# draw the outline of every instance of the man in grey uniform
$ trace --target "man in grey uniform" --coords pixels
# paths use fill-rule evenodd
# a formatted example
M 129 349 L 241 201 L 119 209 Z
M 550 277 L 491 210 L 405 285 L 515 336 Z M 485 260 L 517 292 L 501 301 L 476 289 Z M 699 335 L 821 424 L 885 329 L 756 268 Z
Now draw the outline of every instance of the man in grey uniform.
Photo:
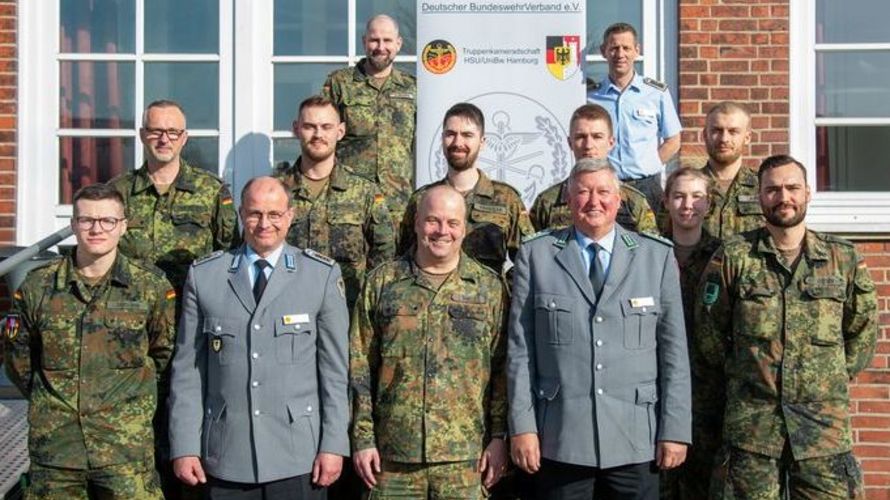
M 266 499 L 326 498 L 323 489 L 339 477 L 343 457 L 348 455 L 347 421 L 348 317 L 341 271 L 334 261 L 311 250 L 301 250 L 283 243 L 293 215 L 288 192 L 280 181 L 266 176 L 252 179 L 242 191 L 241 215 L 245 244 L 238 249 L 212 254 L 193 263 L 184 289 L 183 308 L 173 365 L 170 401 L 171 454 L 177 478 L 189 484 L 208 482 L 209 498 Z
M 607 160 L 581 159 L 573 169 L 568 185 L 573 225 L 564 229 L 541 232 L 523 242 L 516 263 L 508 342 L 508 379 L 509 419 L 513 460 L 522 469 L 535 475 L 537 498 L 583 498 L 658 499 L 658 468 L 669 469 L 682 464 L 691 435 L 690 378 L 677 264 L 669 242 L 657 236 L 627 231 L 614 223 L 620 202 L 618 177 Z

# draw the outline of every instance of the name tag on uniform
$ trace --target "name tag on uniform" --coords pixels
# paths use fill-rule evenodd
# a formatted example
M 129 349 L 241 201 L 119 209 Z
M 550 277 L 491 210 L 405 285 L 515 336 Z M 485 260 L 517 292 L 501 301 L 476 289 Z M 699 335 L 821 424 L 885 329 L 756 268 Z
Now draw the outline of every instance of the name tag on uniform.
M 757 202 L 759 201 L 757 197 L 758 196 L 750 195 L 745 195 L 741 194 L 737 196 L 737 200 L 740 202 L 744 203 L 751 202 Z
M 656 118 L 656 112 L 654 109 L 646 108 L 639 108 L 635 110 L 636 117 L 647 118 Z
M 309 323 L 309 315 L 304 313 L 302 314 L 296 314 L 284 315 L 282 318 L 283 325 L 291 325 L 305 323 Z
M 648 307 L 654 306 L 654 298 L 650 296 L 648 297 L 639 297 L 630 299 L 630 303 L 633 308 Z
M 415 97 L 416 96 L 412 93 L 408 92 L 392 92 L 391 94 L 390 92 L 390 97 L 396 99 L 414 99 Z

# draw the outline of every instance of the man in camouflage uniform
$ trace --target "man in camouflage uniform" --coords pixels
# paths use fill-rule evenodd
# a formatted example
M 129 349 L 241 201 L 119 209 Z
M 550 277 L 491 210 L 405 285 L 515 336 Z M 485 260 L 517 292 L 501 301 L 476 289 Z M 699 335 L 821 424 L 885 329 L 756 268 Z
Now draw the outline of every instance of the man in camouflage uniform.
M 331 73 L 324 84 L 323 95 L 333 101 L 346 125 L 346 134 L 337 146 L 337 157 L 358 174 L 378 184 L 386 197 L 392 220 L 396 223 L 400 221 L 410 194 L 414 188 L 414 150 L 416 107 L 416 77 L 394 68 L 394 61 L 402 45 L 398 23 L 387 15 L 377 15 L 367 22 L 366 31 L 362 38 L 366 55 L 354 68 L 344 68 Z
M 613 128 L 611 118 L 607 110 L 598 104 L 585 104 L 574 111 L 570 120 L 570 130 L 568 142 L 576 161 L 582 158 L 606 159 L 614 145 Z M 548 188 L 539 194 L 530 211 L 531 221 L 536 230 L 541 231 L 545 229 L 566 227 L 572 224 L 571 213 L 568 203 L 568 178 Z M 621 204 L 615 221 L 629 231 L 658 233 L 655 215 L 644 194 L 628 184 L 622 183 L 620 190 Z
M 304 100 L 300 105 L 298 119 L 293 123 L 294 134 L 300 139 L 301 155 L 292 165 L 285 164 L 275 173 L 293 193 L 294 216 L 287 237 L 287 242 L 296 247 L 312 249 L 334 258 L 340 265 L 346 287 L 347 303 L 351 310 L 360 289 L 365 272 L 392 258 L 395 252 L 395 234 L 384 196 L 375 184 L 353 173 L 349 167 L 339 163 L 335 157 L 335 147 L 344 134 L 344 127 L 337 110 L 327 98 L 315 96 Z
M 704 229 L 718 239 L 725 240 L 735 234 L 752 230 L 763 226 L 764 219 L 758 198 L 757 176 L 753 169 L 743 166 L 742 158 L 746 146 L 751 142 L 751 115 L 744 106 L 735 102 L 726 101 L 716 104 L 707 114 L 703 136 L 709 159 L 703 170 L 712 178 L 714 187 L 711 192 L 711 209 L 705 220 Z
M 167 100 L 151 102 L 144 111 L 140 139 L 143 144 L 145 162 L 141 168 L 121 175 L 108 182 L 122 195 L 125 204 L 128 227 L 120 242 L 120 251 L 129 257 L 152 263 L 162 270 L 178 292 L 182 290 L 190 264 L 196 259 L 218 249 L 227 249 L 236 244 L 239 239 L 233 201 L 227 186 L 216 176 L 209 172 L 187 163 L 180 154 L 188 139 L 185 114 L 178 103 Z M 158 448 L 156 455 L 162 486 L 168 498 L 179 498 L 180 493 L 196 498 L 198 492 L 186 490 L 173 476 L 168 456 L 166 412 L 167 387 L 161 387 L 159 411 L 154 421 Z
M 759 197 L 767 226 L 728 240 L 707 267 L 700 290 L 692 348 L 692 359 L 696 383 L 693 388 L 698 406 L 694 408 L 696 435 L 721 436 L 727 452 L 721 460 L 727 467 L 725 482 L 714 479 L 711 492 L 737 498 L 778 498 L 786 480 L 791 498 L 863 498 L 861 472 L 852 452 L 848 382 L 869 364 L 876 344 L 877 312 L 875 286 L 860 255 L 849 241 L 808 230 L 804 221 L 810 194 L 803 165 L 787 155 L 768 157 L 759 168 Z
M 352 440 L 354 465 L 375 498 L 401 497 L 482 499 L 483 489 L 495 485 L 507 464 L 505 437 L 506 427 L 505 329 L 506 288 L 497 275 L 461 252 L 466 216 L 462 196 L 451 186 L 441 185 L 426 190 L 419 201 L 415 227 L 418 242 L 415 251 L 371 271 L 367 276 L 351 327 L 351 380 L 354 391 Z
M 463 252 L 500 274 L 508 257 L 512 259 L 516 254 L 523 237 L 531 235 L 534 231 L 519 193 L 508 184 L 490 179 L 477 165 L 479 154 L 485 142 L 483 112 L 471 103 L 457 103 L 448 110 L 443 121 L 442 146 L 449 167 L 445 179 L 423 186 L 413 194 L 405 211 L 400 230 L 399 247 L 400 254 L 409 250 L 416 240 L 413 228 L 418 201 L 425 191 L 435 186 L 450 185 L 464 196 L 467 208 L 466 213 L 467 234 L 463 244 Z
M 174 321 L 175 293 L 159 269 L 128 258 L 117 251 L 118 241 L 127 228 L 122 198 L 113 188 L 100 184 L 82 188 L 74 197 L 74 214 L 71 223 L 78 244 L 71 256 L 55 259 L 32 271 L 14 295 L 13 307 L 3 324 L 7 373 L 29 402 L 29 446 L 32 484 L 26 493 L 28 498 L 85 499 L 95 494 L 102 498 L 143 499 L 162 497 L 154 467 L 152 418 L 157 404 L 158 387 L 172 353 L 175 330 Z
M 674 242 L 673 250 L 679 266 L 680 281 L 687 338 L 687 343 L 691 344 L 692 338 L 695 297 L 702 274 L 721 242 L 702 229 L 703 221 L 709 209 L 709 193 L 711 189 L 711 179 L 700 169 L 684 167 L 671 172 L 666 181 L 664 207 L 670 219 L 670 231 L 666 236 Z M 710 436 L 693 436 L 693 443 L 685 463 L 678 467 L 661 473 L 661 498 L 667 500 L 697 500 L 707 498 L 713 452 L 720 445 Z M 697 406 L 694 399 L 693 407 Z

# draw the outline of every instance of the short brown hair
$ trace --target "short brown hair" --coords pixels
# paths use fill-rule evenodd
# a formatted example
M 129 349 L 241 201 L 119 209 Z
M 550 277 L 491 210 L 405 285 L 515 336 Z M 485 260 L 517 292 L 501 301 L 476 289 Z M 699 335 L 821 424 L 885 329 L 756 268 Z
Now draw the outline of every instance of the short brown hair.
M 301 115 L 303 110 L 310 107 L 329 107 L 333 108 L 337 115 L 339 121 L 343 121 L 339 110 L 337 107 L 331 100 L 321 95 L 313 95 L 303 100 L 298 107 L 298 117 Z
M 638 37 L 637 32 L 633 26 L 627 23 L 621 22 L 617 22 L 607 27 L 603 34 L 603 38 L 602 43 L 604 46 L 608 41 L 609 37 L 614 34 L 625 33 L 629 32 L 633 35 L 635 44 L 638 42 Z
M 479 127 L 480 133 L 484 135 L 485 122 L 483 113 L 478 107 L 473 104 L 465 102 L 461 102 L 454 105 L 446 111 L 446 113 L 443 119 L 443 130 L 446 122 L 453 117 L 462 117 Z
M 179 110 L 182 115 L 186 120 L 186 114 L 184 110 L 181 105 L 177 102 L 173 100 L 169 99 L 160 99 L 153 101 L 147 105 L 143 113 L 142 120 L 142 126 L 144 127 L 147 119 L 147 115 L 149 110 L 153 108 L 167 108 L 171 107 Z
M 786 154 L 779 154 L 768 157 L 764 160 L 759 167 L 757 175 L 759 183 L 766 171 L 792 164 L 798 167 L 803 174 L 805 184 L 807 181 L 807 169 L 802 163 L 791 156 Z
M 573 113 L 570 119 L 570 129 L 579 120 L 583 119 L 590 121 L 602 121 L 607 124 L 610 136 L 614 135 L 613 125 L 611 117 L 606 109 L 600 105 L 591 103 L 587 103 L 577 108 Z
M 751 117 L 751 114 L 747 107 L 740 103 L 733 101 L 723 101 L 714 105 L 707 113 L 705 122 L 707 127 L 713 115 L 722 114 L 727 115 L 733 113 L 740 113 L 744 115 L 748 118 L 748 129 L 751 125 L 750 121 Z
M 74 193 L 72 203 L 76 216 L 76 204 L 80 199 L 93 201 L 110 200 L 117 202 L 123 210 L 125 207 L 125 202 L 121 193 L 111 186 L 103 183 L 98 183 L 90 185 L 83 186 Z

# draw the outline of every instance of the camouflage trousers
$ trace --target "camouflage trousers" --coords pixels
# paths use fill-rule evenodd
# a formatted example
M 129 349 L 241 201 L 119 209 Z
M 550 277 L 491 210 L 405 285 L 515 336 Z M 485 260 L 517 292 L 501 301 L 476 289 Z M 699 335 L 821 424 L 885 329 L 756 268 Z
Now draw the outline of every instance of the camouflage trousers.
M 468 461 L 422 464 L 414 464 L 390 462 L 383 462 L 382 473 L 377 476 L 377 486 L 365 497 L 369 499 L 404 499 L 431 500 L 460 499 L 473 500 L 482 499 L 488 496 L 481 483 L 481 476 L 477 469 L 477 460 Z
M 711 487 L 712 497 L 737 500 L 779 500 L 787 497 L 793 499 L 865 499 L 861 470 L 854 456 L 850 452 L 830 456 L 799 460 L 794 460 L 787 449 L 781 459 L 733 448 L 726 455 L 726 478 L 725 482 L 713 481 Z
M 138 463 L 130 463 L 85 470 L 65 469 L 41 466 L 32 462 L 30 469 L 31 483 L 25 493 L 26 500 L 92 500 L 96 499 L 103 500 L 131 499 L 144 500 L 162 499 L 163 495 L 160 488 L 157 475 L 152 464 Z

